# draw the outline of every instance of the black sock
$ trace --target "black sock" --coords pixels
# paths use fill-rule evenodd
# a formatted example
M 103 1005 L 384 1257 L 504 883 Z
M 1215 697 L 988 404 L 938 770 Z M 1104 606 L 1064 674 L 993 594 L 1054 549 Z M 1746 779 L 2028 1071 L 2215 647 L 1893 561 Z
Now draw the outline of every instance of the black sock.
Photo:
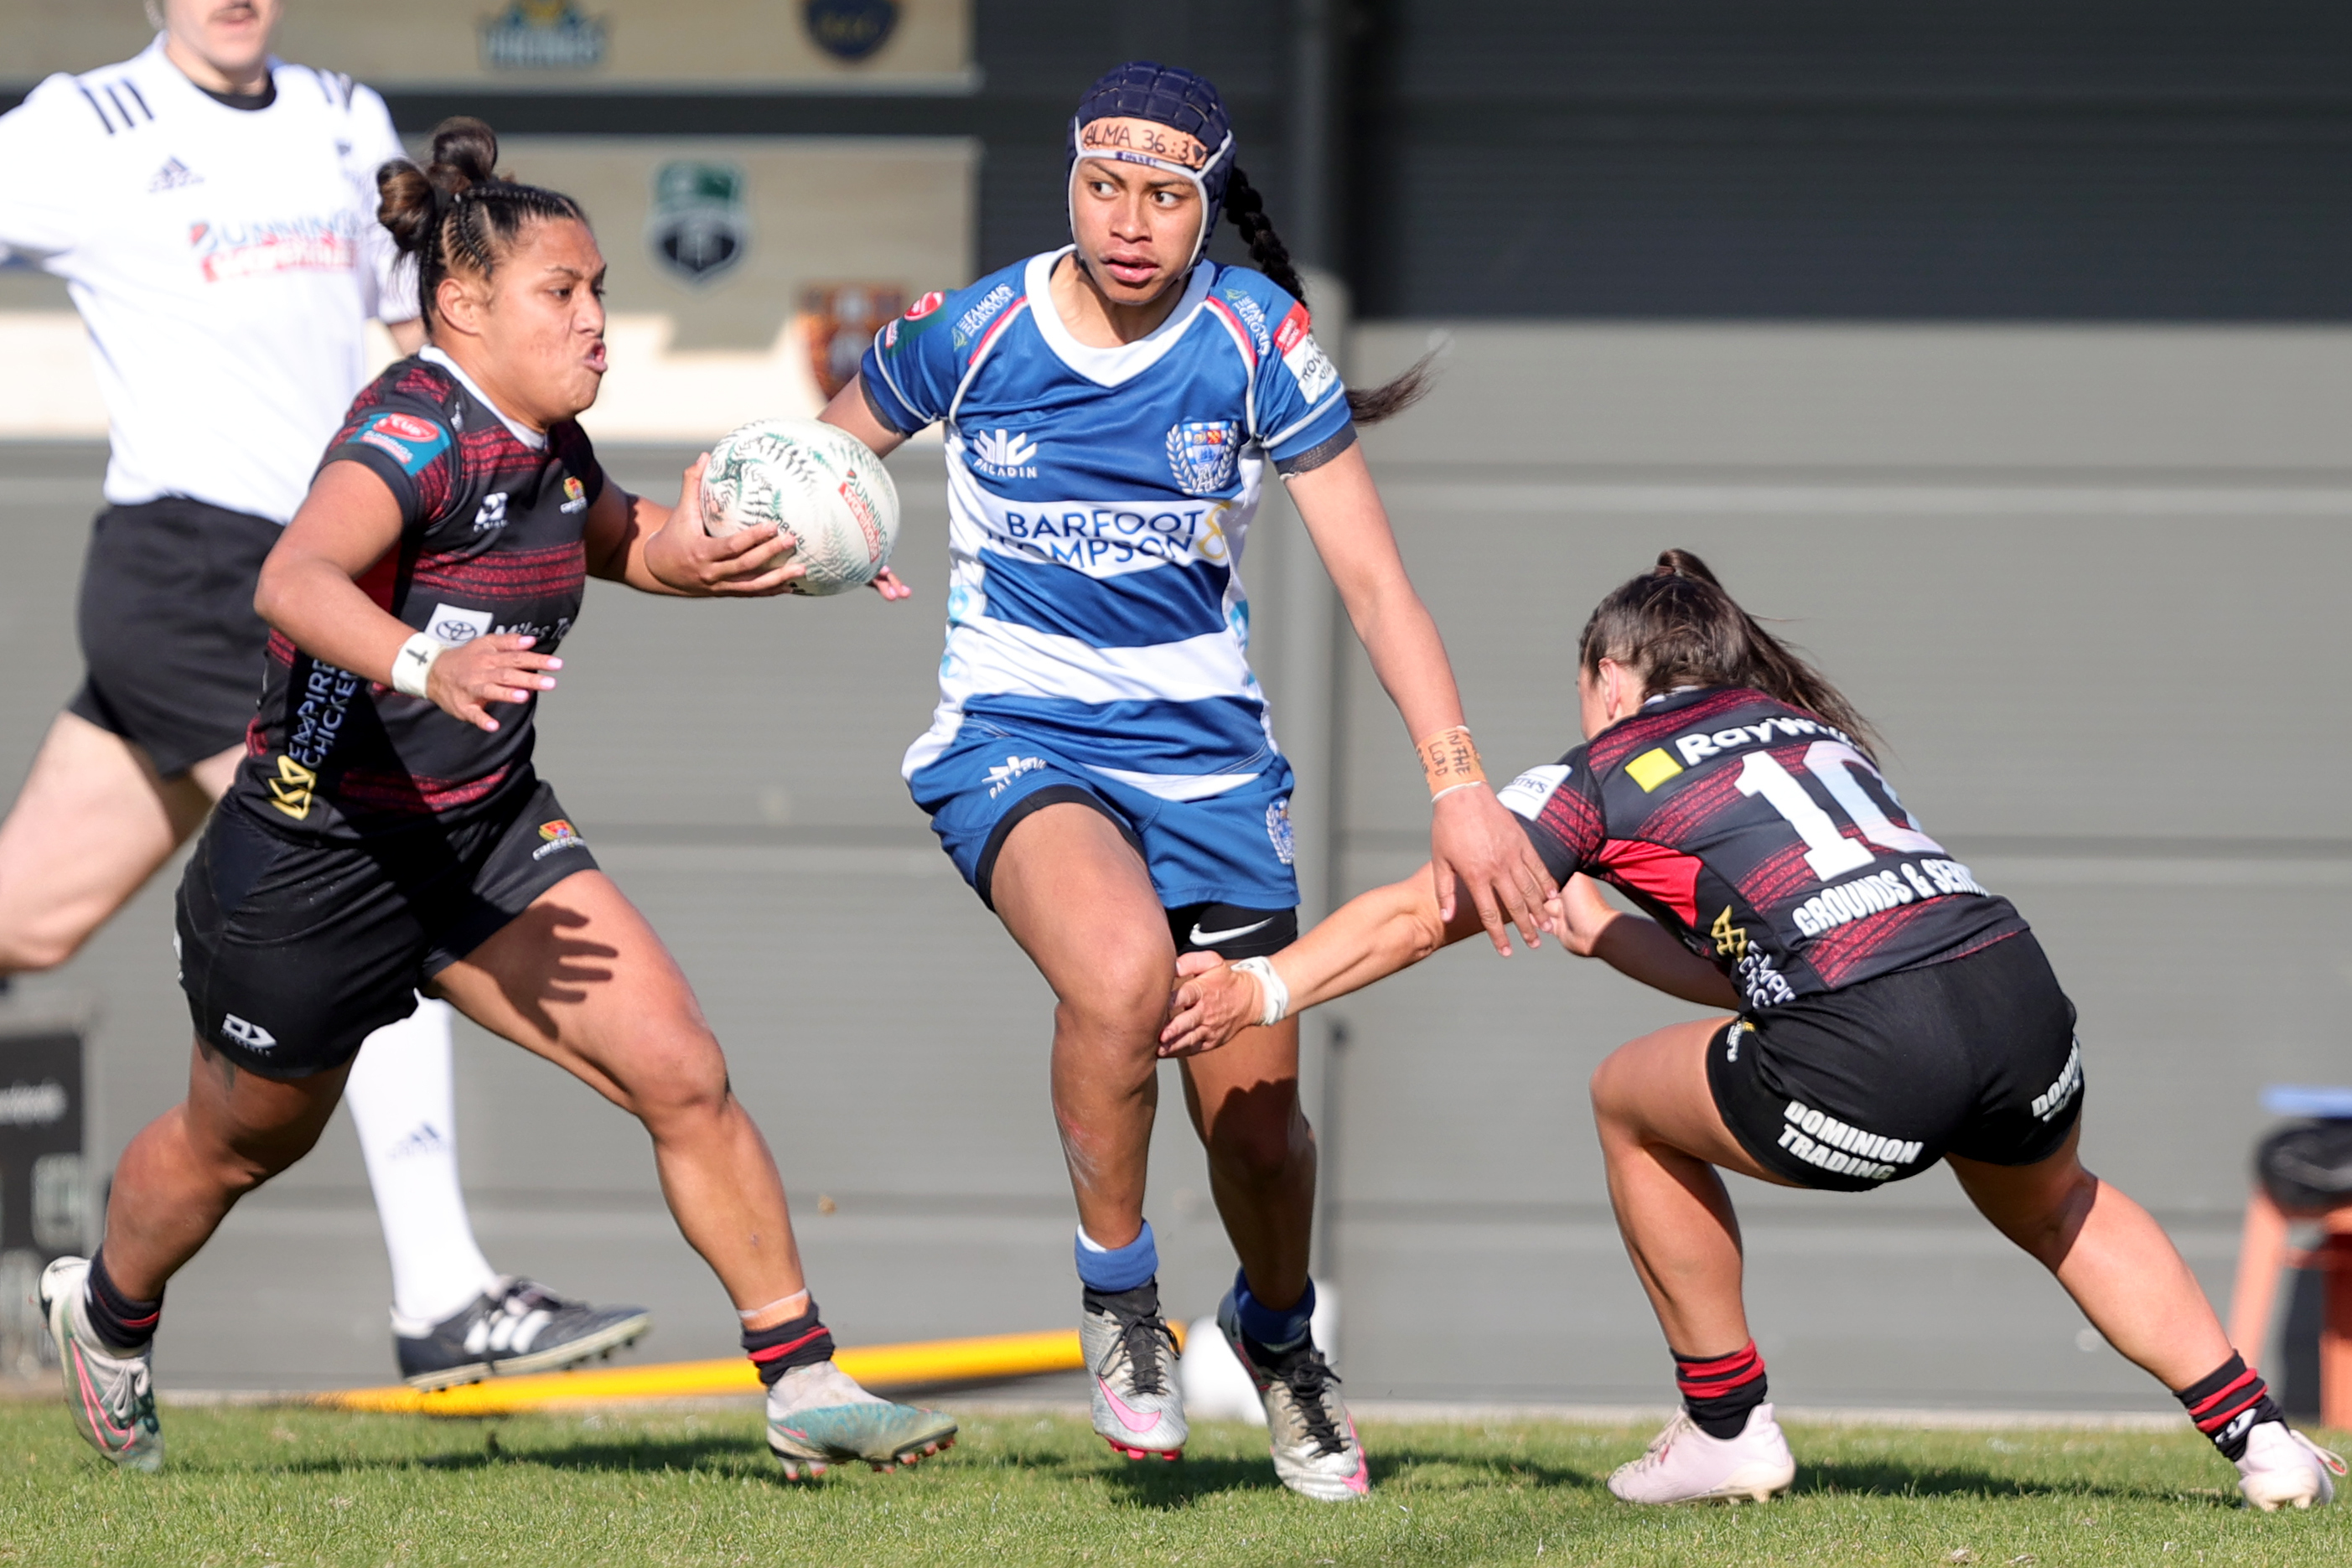
M 148 1301 L 133 1300 L 121 1292 L 106 1270 L 102 1248 L 91 1259 L 86 1282 L 85 1301 L 89 1325 L 109 1346 L 121 1351 L 135 1353 L 150 1344 L 160 1316 L 162 1298 Z
M 1090 1312 L 1115 1312 L 1129 1316 L 1148 1317 L 1159 1315 L 1160 1301 L 1156 1275 L 1141 1284 L 1121 1291 L 1102 1291 L 1087 1286 L 1083 1289 L 1083 1305 Z
M 1676 1379 L 1685 1409 L 1696 1425 L 1707 1436 L 1722 1440 L 1738 1437 L 1746 1427 L 1751 1412 L 1767 1398 L 1768 1382 L 1764 1363 L 1751 1341 L 1736 1353 L 1718 1357 L 1692 1357 L 1672 1351 L 1676 1366 Z
M 759 1330 L 743 1329 L 740 1343 L 753 1363 L 763 1385 L 772 1386 L 788 1371 L 830 1360 L 835 1351 L 831 1334 L 820 1320 L 818 1307 L 812 1295 L 804 1313 L 772 1327 Z
M 2225 1457 L 2235 1462 L 2243 1456 L 2252 1427 L 2263 1422 L 2284 1421 L 2284 1413 L 2273 1399 L 2262 1376 L 2247 1366 L 2242 1356 L 2236 1354 L 2206 1378 L 2175 1393 L 2200 1431 L 2209 1437 Z

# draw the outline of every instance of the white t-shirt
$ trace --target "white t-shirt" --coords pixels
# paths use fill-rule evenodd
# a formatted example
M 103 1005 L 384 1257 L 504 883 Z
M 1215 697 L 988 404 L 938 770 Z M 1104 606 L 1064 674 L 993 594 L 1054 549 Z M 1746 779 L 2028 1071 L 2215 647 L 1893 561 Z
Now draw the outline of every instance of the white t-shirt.
M 200 89 L 165 57 L 161 38 L 132 60 L 79 76 L 52 75 L 0 121 L 0 258 L 21 257 L 65 279 L 89 331 L 112 429 L 105 497 L 121 506 L 177 495 L 284 522 L 297 510 L 320 455 L 366 375 L 364 321 L 415 317 L 412 267 L 394 273 L 392 238 L 375 220 L 375 169 L 404 152 L 381 98 L 346 77 L 272 60 L 276 99 L 264 110 L 231 109 Z

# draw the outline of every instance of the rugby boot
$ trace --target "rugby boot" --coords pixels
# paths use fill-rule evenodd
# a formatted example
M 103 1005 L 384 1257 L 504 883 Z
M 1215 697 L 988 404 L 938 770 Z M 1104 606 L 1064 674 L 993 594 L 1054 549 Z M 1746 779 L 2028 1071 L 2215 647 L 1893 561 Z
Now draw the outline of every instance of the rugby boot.
M 1288 1489 L 1317 1500 L 1350 1501 L 1369 1496 L 1369 1469 L 1362 1448 L 1339 1389 L 1339 1380 L 1310 1337 L 1269 1361 L 1258 1358 L 1241 1330 L 1235 1296 L 1230 1290 L 1219 1304 L 1218 1329 L 1255 1383 L 1265 1408 L 1274 1465 L 1278 1478 Z
M 87 1313 L 86 1289 L 89 1260 L 65 1256 L 47 1264 L 37 1288 L 50 1331 L 59 1349 L 66 1400 L 80 1435 L 118 1468 L 154 1474 L 163 1468 L 163 1448 L 152 1390 L 152 1344 L 128 1354 L 103 1343 L 91 1329 Z
M 2245 1451 L 2235 1463 L 2241 1476 L 2241 1490 L 2250 1506 L 2270 1512 L 2284 1505 L 2300 1509 L 2332 1503 L 2335 1493 L 2333 1478 L 2347 1475 L 2347 1462 L 2280 1421 L 2259 1423 L 2249 1431 Z
M 1608 1481 L 1609 1490 L 1622 1501 L 1648 1504 L 1671 1504 L 1713 1500 L 1761 1502 L 1792 1486 L 1795 1471 L 1794 1461 L 1769 1402 L 1752 1409 L 1743 1432 L 1729 1439 L 1714 1438 L 1699 1428 L 1685 1411 L 1678 1411 L 1641 1458 L 1617 1468 Z
M 1117 1294 L 1088 1292 L 1080 1324 L 1081 1352 L 1093 1381 L 1091 1404 L 1094 1429 L 1117 1450 L 1131 1459 L 1179 1459 L 1189 1434 L 1175 1370 L 1176 1351 L 1172 1333 L 1156 1308 L 1156 1288 L 1149 1285 Z
M 884 1400 L 869 1393 L 828 1360 L 787 1371 L 769 1389 L 766 1406 L 768 1443 L 789 1479 L 822 1478 L 831 1464 L 862 1459 L 877 1471 L 913 1464 L 952 1445 L 958 1430 L 956 1420 L 943 1413 Z
M 410 1385 L 427 1391 L 479 1381 L 488 1377 L 557 1371 L 612 1352 L 642 1336 L 651 1326 L 651 1313 L 637 1306 L 602 1307 L 561 1298 L 531 1280 L 502 1276 L 477 1300 L 449 1317 L 411 1332 L 395 1317 L 394 1340 L 400 1373 Z

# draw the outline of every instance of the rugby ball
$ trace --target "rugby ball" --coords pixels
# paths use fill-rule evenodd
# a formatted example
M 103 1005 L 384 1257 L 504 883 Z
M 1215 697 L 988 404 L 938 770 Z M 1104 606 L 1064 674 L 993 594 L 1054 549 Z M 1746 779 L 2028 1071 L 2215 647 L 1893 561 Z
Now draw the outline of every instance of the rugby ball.
M 701 481 L 703 521 L 708 533 L 719 538 L 770 522 L 794 535 L 807 574 L 793 585 L 793 591 L 815 596 L 836 594 L 870 583 L 887 563 L 898 534 L 899 507 L 895 486 L 881 460 L 854 435 L 831 424 L 805 418 L 755 421 L 730 433 L 715 445 Z

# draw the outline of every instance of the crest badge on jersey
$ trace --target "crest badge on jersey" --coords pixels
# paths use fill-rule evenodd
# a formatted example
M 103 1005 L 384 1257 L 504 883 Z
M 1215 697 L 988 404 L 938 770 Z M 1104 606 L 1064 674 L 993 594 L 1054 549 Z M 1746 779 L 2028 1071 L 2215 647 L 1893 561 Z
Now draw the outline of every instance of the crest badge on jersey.
M 741 263 L 751 237 L 745 172 L 732 163 L 678 161 L 662 164 L 655 174 L 653 201 L 647 222 L 647 240 L 655 258 L 672 274 L 694 286 L 709 283 Z
M 543 842 L 531 852 L 535 862 L 562 851 L 587 848 L 586 841 L 568 820 L 560 818 L 541 824 L 537 831 Z
M 1294 864 L 1296 852 L 1295 834 L 1288 810 L 1288 801 L 1286 798 L 1268 806 L 1265 814 L 1265 827 L 1276 857 L 1284 866 Z
M 1238 422 L 1229 420 L 1181 422 L 1171 428 L 1166 442 L 1167 454 L 1177 483 L 1188 495 L 1208 495 L 1222 491 L 1233 483 L 1243 442 Z

